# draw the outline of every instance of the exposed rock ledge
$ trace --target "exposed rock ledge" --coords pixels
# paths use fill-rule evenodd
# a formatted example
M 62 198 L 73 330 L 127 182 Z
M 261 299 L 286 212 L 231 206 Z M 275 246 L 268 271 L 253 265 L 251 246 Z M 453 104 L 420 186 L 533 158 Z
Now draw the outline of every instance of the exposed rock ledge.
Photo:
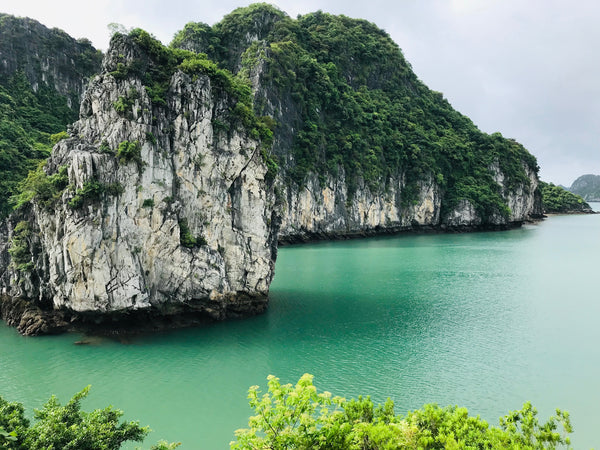
M 385 234 L 439 232 L 458 232 L 492 230 L 503 230 L 519 227 L 525 222 L 542 219 L 541 200 L 536 172 L 523 165 L 529 179 L 510 191 L 505 184 L 505 178 L 497 165 L 489 168 L 495 175 L 496 181 L 502 189 L 511 214 L 506 217 L 499 215 L 482 218 L 468 200 L 462 200 L 453 208 L 443 213 L 443 199 L 438 186 L 431 178 L 419 182 L 416 201 L 406 207 L 402 200 L 402 191 L 406 188 L 402 175 L 388 181 L 386 192 L 373 193 L 362 182 L 352 197 L 348 197 L 347 188 L 342 168 L 338 178 L 313 176 L 308 177 L 305 187 L 298 191 L 280 184 L 279 189 L 287 194 L 280 201 L 279 209 L 282 219 L 278 237 L 280 245 L 329 239 L 345 239 Z
M 228 302 L 226 309 L 215 311 L 213 305 L 206 301 L 201 301 L 165 310 L 156 308 L 116 311 L 108 313 L 84 312 L 77 312 L 67 309 L 50 310 L 43 309 L 26 299 L 4 296 L 0 297 L 0 316 L 8 326 L 15 327 L 19 333 L 29 336 L 56 334 L 67 332 L 81 332 L 100 335 L 125 335 L 204 325 L 215 320 L 240 318 L 262 313 L 267 309 L 268 297 L 264 295 L 254 297 L 237 295 Z
M 543 217 L 531 217 L 525 221 L 516 221 L 504 224 L 488 224 L 472 225 L 450 226 L 443 224 L 436 226 L 414 224 L 410 226 L 384 227 L 378 227 L 353 231 L 345 231 L 324 233 L 303 231 L 280 237 L 278 241 L 279 246 L 316 242 L 328 240 L 344 240 L 359 239 L 380 236 L 388 236 L 404 234 L 427 234 L 450 233 L 463 233 L 493 231 L 505 231 L 521 227 L 525 223 L 533 223 L 543 219 Z

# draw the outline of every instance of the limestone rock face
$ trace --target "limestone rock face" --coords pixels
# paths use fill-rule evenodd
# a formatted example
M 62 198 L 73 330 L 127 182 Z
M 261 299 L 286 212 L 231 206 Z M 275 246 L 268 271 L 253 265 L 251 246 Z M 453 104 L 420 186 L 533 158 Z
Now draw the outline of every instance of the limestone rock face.
M 416 227 L 434 227 L 439 225 L 441 205 L 441 199 L 438 186 L 429 178 L 420 182 L 418 200 L 410 205 L 403 204 L 401 196 L 405 184 L 401 176 L 391 180 L 386 191 L 372 193 L 368 187 L 361 183 L 353 195 L 349 195 L 344 175 L 341 169 L 339 178 L 327 177 L 324 184 L 317 176 L 310 176 L 304 187 L 299 190 L 282 188 L 287 195 L 281 200 L 280 208 L 282 219 L 280 234 L 280 241 L 287 242 L 324 238 L 365 235 L 398 231 L 412 229 Z
M 580 196 L 587 202 L 596 202 L 600 201 L 600 175 L 587 174 L 581 176 L 576 179 L 568 190 L 573 193 Z
M 339 178 L 326 177 L 324 182 L 316 176 L 310 176 L 303 189 L 297 190 L 284 186 L 281 182 L 280 189 L 287 194 L 280 199 L 282 221 L 279 238 L 283 243 L 335 237 L 355 236 L 421 229 L 437 229 L 442 230 L 455 229 L 504 228 L 521 224 L 526 221 L 541 217 L 541 199 L 537 188 L 538 176 L 524 165 L 529 179 L 515 187 L 509 188 L 498 165 L 490 168 L 510 210 L 507 217 L 497 214 L 483 217 L 468 200 L 461 200 L 452 209 L 444 208 L 440 186 L 430 177 L 419 182 L 416 200 L 408 204 L 402 201 L 402 191 L 408 187 L 401 176 L 389 180 L 386 191 L 373 193 L 364 183 L 360 183 L 355 193 L 349 197 L 343 172 Z
M 80 118 L 71 129 L 71 137 L 58 143 L 46 167 L 47 173 L 57 173 L 62 166 L 67 168 L 69 187 L 51 208 L 35 203 L 7 220 L 2 229 L 0 286 L 3 296 L 26 299 L 43 310 L 58 310 L 94 316 L 94 320 L 111 313 L 151 310 L 166 315 L 197 311 L 217 319 L 264 310 L 273 273 L 276 250 L 277 221 L 273 216 L 274 196 L 265 179 L 267 169 L 261 157 L 260 145 L 242 129 L 233 127 L 227 133 L 218 131 L 215 123 L 230 110 L 233 100 L 222 92 L 216 92 L 209 76 L 191 77 L 177 70 L 171 78 L 165 96 L 165 105 L 155 106 L 138 77 L 120 79 L 110 74 L 116 59 L 127 59 L 140 49 L 123 40 L 114 44 L 104 62 L 104 73 L 92 81 L 82 100 Z M 7 251 L 15 242 L 15 226 L 19 221 L 27 224 L 31 270 L 19 270 L 11 261 Z M 118 107 L 120 101 L 130 104 L 124 111 Z
M 530 219 L 541 218 L 543 214 L 542 207 L 541 195 L 538 189 L 539 181 L 537 174 L 525 165 L 523 167 L 527 174 L 528 178 L 528 183 L 522 183 L 515 190 L 504 189 L 507 202 L 510 211 L 509 222 L 522 222 Z M 504 186 L 504 180 L 498 183 Z
M 99 72 L 102 56 L 87 39 L 76 40 L 61 30 L 55 28 L 49 29 L 40 23 L 30 18 L 22 18 L 0 13 L 0 77 L 9 77 L 18 71 L 22 71 L 36 92 L 43 86 L 49 87 L 65 97 L 70 108 L 77 110 L 83 92 L 91 76 Z
M 475 226 L 481 225 L 482 221 L 479 215 L 470 201 L 466 199 L 461 199 L 458 204 L 445 218 L 445 225 L 457 228 Z

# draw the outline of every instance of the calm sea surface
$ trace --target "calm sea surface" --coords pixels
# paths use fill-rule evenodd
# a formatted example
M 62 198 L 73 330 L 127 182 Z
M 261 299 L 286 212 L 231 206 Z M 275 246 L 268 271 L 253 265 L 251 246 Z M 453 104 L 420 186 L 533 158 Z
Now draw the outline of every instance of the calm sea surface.
M 0 322 L 0 396 L 24 403 L 29 412 L 43 404 L 53 392 L 64 402 L 88 384 L 92 384 L 91 396 L 82 404 L 85 410 L 110 404 L 125 411 L 127 419 L 137 419 L 153 428 L 144 448 L 160 439 L 183 442 L 182 449 L 226 449 L 235 429 L 245 426 L 251 412 L 245 399 L 249 385 L 266 386 L 266 376 L 273 373 L 285 382 L 295 382 L 305 372 L 313 374 L 318 388 L 348 397 L 370 395 L 377 403 L 392 397 L 399 413 L 432 402 L 464 406 L 496 425 L 498 417 L 530 400 L 545 418 L 557 407 L 570 411 L 575 429 L 574 448 L 600 447 L 597 429 L 600 415 L 600 215 L 553 216 L 542 223 L 507 232 L 437 235 L 415 235 L 293 246 L 280 249 L 268 314 L 246 320 L 220 323 L 200 329 L 188 329 L 118 342 L 97 338 L 89 345 L 75 345 L 82 335 L 24 338 Z

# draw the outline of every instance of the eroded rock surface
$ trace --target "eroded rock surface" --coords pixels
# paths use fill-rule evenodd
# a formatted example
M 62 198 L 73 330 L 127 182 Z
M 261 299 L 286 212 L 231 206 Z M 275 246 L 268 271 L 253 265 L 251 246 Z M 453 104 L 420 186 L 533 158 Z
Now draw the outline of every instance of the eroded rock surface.
M 191 77 L 178 70 L 171 76 L 162 106 L 152 102 L 139 77 L 129 76 L 122 79 L 111 74 L 119 63 L 138 57 L 140 50 L 124 36 L 114 42 L 104 63 L 104 72 L 92 81 L 82 101 L 80 119 L 70 130 L 71 137 L 58 143 L 46 167 L 47 174 L 54 174 L 66 167 L 69 185 L 59 200 L 48 207 L 35 201 L 5 222 L 0 250 L 2 257 L 1 290 L 6 297 L 27 300 L 36 311 L 63 311 L 79 320 L 97 321 L 121 313 L 127 315 L 139 310 L 154 311 L 159 315 L 172 316 L 197 312 L 216 319 L 264 311 L 274 268 L 277 220 L 273 220 L 273 194 L 265 179 L 267 170 L 261 156 L 260 143 L 249 137 L 244 128 L 231 126 L 226 133 L 214 126 L 226 120 L 235 100 L 213 86 L 211 78 L 205 75 Z M 30 262 L 19 268 L 7 251 L 14 243 L 16 224 L 25 222 Z M 44 326 L 23 325 L 18 329 L 26 335 L 44 331 Z

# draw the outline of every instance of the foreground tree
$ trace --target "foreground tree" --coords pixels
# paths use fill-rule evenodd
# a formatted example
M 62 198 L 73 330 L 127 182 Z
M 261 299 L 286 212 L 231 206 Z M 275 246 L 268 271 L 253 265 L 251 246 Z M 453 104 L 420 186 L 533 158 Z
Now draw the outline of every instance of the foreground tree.
M 25 416 L 23 405 L 16 402 L 9 402 L 0 397 L 0 448 L 15 450 L 46 450 L 50 449 L 75 450 L 115 450 L 121 448 L 122 444 L 127 441 L 142 442 L 151 429 L 140 426 L 138 422 L 120 422 L 123 412 L 110 406 L 88 412 L 82 411 L 80 402 L 89 394 L 89 386 L 77 394 L 63 407 L 54 395 L 40 410 L 35 410 L 33 426 Z M 151 449 L 158 450 L 172 450 L 179 444 L 169 444 L 162 441 Z
M 542 425 L 538 422 L 536 409 L 526 402 L 522 410 L 511 412 L 500 420 L 500 427 L 490 427 L 487 422 L 477 417 L 470 416 L 465 408 L 451 407 L 441 408 L 436 405 L 426 405 L 421 409 L 409 413 L 404 417 L 395 414 L 393 402 L 389 400 L 382 406 L 375 406 L 369 397 L 348 401 L 340 397 L 332 397 L 329 392 L 318 393 L 312 382 L 313 377 L 305 373 L 295 386 L 288 384 L 282 385 L 277 377 L 268 377 L 268 392 L 261 396 L 257 386 L 251 387 L 248 396 L 250 405 L 256 414 L 249 418 L 249 428 L 235 431 L 237 440 L 230 443 L 232 450 L 261 449 L 283 450 L 288 449 L 369 450 L 416 449 L 554 449 L 561 445 L 570 446 L 568 435 L 572 430 L 568 413 L 557 410 L 555 415 Z M 563 434 L 557 431 L 558 425 L 562 426 Z
M 369 397 L 349 400 L 333 396 L 328 392 L 318 393 L 311 374 L 304 374 L 295 386 L 288 384 L 282 385 L 277 377 L 268 376 L 268 393 L 261 395 L 258 386 L 250 387 L 248 399 L 256 414 L 249 418 L 249 428 L 236 431 L 237 440 L 230 444 L 233 450 L 327 449 L 332 450 L 457 449 L 515 449 L 526 450 L 551 449 L 570 444 L 569 434 L 572 430 L 568 413 L 559 410 L 545 423 L 539 424 L 536 410 L 530 403 L 500 419 L 500 427 L 490 427 L 486 421 L 468 415 L 466 408 L 452 407 L 443 408 L 430 404 L 403 417 L 395 414 L 393 402 L 388 399 L 384 405 L 375 406 Z M 26 450 L 111 450 L 118 449 L 127 441 L 142 442 L 149 431 L 149 427 L 141 427 L 138 422 L 121 422 L 122 411 L 109 407 L 88 412 L 81 411 L 80 402 L 89 393 L 89 385 L 62 407 L 54 395 L 40 410 L 35 410 L 33 426 L 26 417 L 22 404 L 0 399 L 0 449 Z M 173 450 L 180 444 L 161 441 L 150 450 Z M 557 430 L 561 425 L 562 433 Z

